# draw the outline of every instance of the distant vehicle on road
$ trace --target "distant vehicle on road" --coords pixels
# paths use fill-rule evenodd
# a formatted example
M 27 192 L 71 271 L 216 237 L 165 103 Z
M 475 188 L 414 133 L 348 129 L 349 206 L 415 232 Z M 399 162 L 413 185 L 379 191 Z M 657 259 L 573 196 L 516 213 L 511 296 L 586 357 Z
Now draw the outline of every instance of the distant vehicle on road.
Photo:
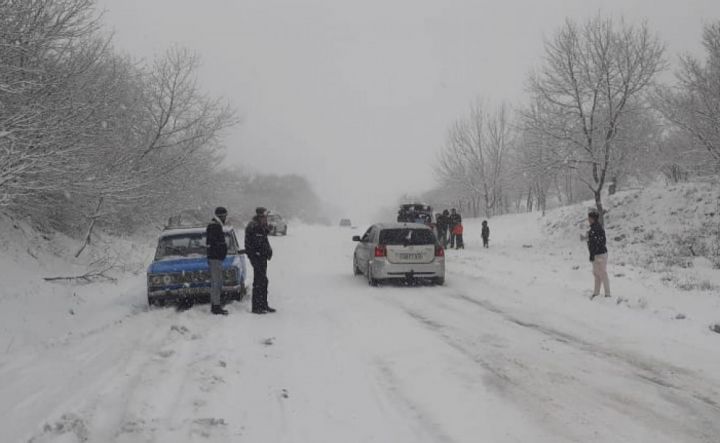
M 341 227 L 352 227 L 352 223 L 350 219 L 348 218 L 344 218 L 340 220 L 339 225 Z
M 384 280 L 429 280 L 438 285 L 443 285 L 445 281 L 445 254 L 434 233 L 429 227 L 414 223 L 389 223 L 372 225 L 363 236 L 354 236 L 352 240 L 358 242 L 353 255 L 353 270 L 355 275 L 366 275 L 369 285 L 374 286 Z
M 268 224 L 270 228 L 270 235 L 278 236 L 279 235 L 287 235 L 288 229 L 287 223 L 280 214 L 273 213 L 268 213 Z
M 154 259 L 147 269 L 147 296 L 149 305 L 162 305 L 179 302 L 208 302 L 210 293 L 210 278 L 206 242 L 206 227 L 193 227 L 189 228 L 166 228 L 160 235 Z M 244 251 L 240 250 L 235 231 L 232 227 L 226 226 L 224 230 L 229 253 L 223 263 L 224 281 L 222 291 L 223 299 L 241 300 L 246 292 L 245 279 L 247 274 Z
M 398 211 L 397 222 L 402 223 L 416 223 L 428 225 L 433 222 L 433 216 L 432 207 L 423 203 L 409 203 L 400 205 L 400 207 Z

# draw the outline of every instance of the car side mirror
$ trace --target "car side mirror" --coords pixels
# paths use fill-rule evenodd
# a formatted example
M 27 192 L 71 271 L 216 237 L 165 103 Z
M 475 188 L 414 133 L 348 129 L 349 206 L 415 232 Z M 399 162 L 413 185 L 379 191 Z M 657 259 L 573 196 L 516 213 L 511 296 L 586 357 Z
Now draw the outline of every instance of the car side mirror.
M 361 237 L 356 235 L 352 237 L 352 241 L 357 242 L 362 242 Z

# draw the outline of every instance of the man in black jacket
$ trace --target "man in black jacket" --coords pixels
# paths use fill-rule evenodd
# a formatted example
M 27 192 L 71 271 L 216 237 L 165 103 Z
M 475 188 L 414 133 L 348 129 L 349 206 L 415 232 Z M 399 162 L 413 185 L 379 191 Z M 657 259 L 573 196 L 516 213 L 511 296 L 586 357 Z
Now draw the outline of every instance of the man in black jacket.
M 227 245 L 224 230 L 224 226 L 227 215 L 227 210 L 221 206 L 215 209 L 215 216 L 207 227 L 206 232 L 207 256 L 209 266 L 211 285 L 210 298 L 212 314 L 219 315 L 227 315 L 228 311 L 221 306 L 221 294 L 223 283 L 223 263 L 227 255 Z
M 607 261 L 608 257 L 606 245 L 606 237 L 605 232 L 602 226 L 599 222 L 599 213 L 593 210 L 588 213 L 588 220 L 590 227 L 587 238 L 587 243 L 590 256 L 590 260 L 593 264 L 593 274 L 595 279 L 594 290 L 591 299 L 599 295 L 601 284 L 604 288 L 604 293 L 605 297 L 610 297 L 609 279 L 607 271 Z
M 268 235 L 270 231 L 267 220 L 267 209 L 260 207 L 256 209 L 256 216 L 248 224 L 245 231 L 245 249 L 254 271 L 252 299 L 252 312 L 258 314 L 271 313 L 277 311 L 268 305 L 267 298 L 268 287 L 267 268 L 267 263 L 272 257 L 273 252 L 268 239 Z

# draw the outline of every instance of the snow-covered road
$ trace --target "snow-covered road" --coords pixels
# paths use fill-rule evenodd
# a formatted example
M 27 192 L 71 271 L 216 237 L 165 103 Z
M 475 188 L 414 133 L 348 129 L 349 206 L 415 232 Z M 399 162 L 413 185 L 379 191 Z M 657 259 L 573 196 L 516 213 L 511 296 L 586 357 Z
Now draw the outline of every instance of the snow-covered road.
M 2 441 L 62 442 L 564 442 L 720 442 L 720 358 L 718 337 L 689 322 L 676 322 L 647 311 L 627 309 L 608 299 L 591 302 L 581 296 L 590 276 L 567 265 L 568 259 L 522 245 L 539 236 L 525 228 L 496 235 L 490 250 L 482 250 L 470 232 L 465 251 L 448 251 L 448 275 L 446 287 L 368 286 L 364 279 L 352 275 L 353 230 L 324 227 L 294 227 L 288 237 L 272 238 L 276 256 L 270 264 L 270 303 L 279 312 L 259 317 L 249 312 L 249 300 L 229 305 L 229 317 L 210 316 L 206 304 L 181 313 L 171 309 L 144 310 L 144 277 L 133 278 L 121 300 L 129 306 L 103 324 L 50 343 L 42 350 L 8 352 L 0 361 L 0 423 L 6 431 Z M 615 286 L 616 292 L 631 293 L 648 289 L 629 277 Z

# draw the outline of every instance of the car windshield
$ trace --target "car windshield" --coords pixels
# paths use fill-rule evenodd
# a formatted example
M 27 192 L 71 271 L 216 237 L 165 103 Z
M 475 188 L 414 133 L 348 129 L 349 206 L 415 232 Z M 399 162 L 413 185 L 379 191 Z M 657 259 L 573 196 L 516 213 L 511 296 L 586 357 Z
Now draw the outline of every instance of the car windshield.
M 206 238 L 206 233 L 196 233 L 163 236 L 159 241 L 155 257 L 155 260 L 159 260 L 176 257 L 203 257 L 207 255 Z M 225 237 L 228 248 L 228 254 L 233 255 L 237 254 L 237 246 L 232 235 L 226 232 Z
M 424 245 L 435 244 L 435 239 L 434 234 L 429 230 L 423 229 L 399 228 L 397 229 L 387 229 L 380 232 L 379 244 L 388 245 Z
M 269 215 L 268 217 L 268 221 L 271 222 L 279 221 L 282 220 L 282 217 L 278 215 Z

